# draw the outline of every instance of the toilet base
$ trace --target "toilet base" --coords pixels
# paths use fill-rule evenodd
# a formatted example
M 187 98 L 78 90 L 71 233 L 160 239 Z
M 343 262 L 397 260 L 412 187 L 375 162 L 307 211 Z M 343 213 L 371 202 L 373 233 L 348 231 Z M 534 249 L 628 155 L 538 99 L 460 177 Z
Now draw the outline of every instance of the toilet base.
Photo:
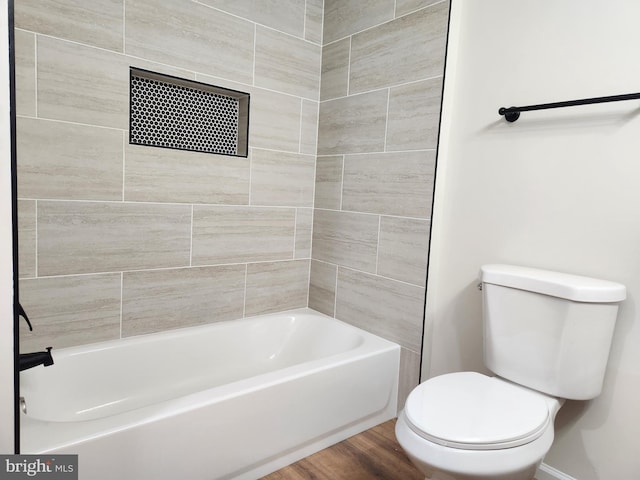
M 398 441 L 414 465 L 425 475 L 427 480 L 531 480 L 534 476 L 538 467 L 552 444 L 554 435 L 553 424 L 536 440 L 523 446 L 499 450 L 465 450 L 441 446 L 419 436 L 407 425 L 404 410 L 399 414 L 395 432 Z
M 516 470 L 500 475 L 491 474 L 490 476 L 482 475 L 458 473 L 454 475 L 450 472 L 445 472 L 437 469 L 409 455 L 412 462 L 418 469 L 422 473 L 426 475 L 425 480 L 533 480 L 540 462 L 538 464 L 520 470 Z

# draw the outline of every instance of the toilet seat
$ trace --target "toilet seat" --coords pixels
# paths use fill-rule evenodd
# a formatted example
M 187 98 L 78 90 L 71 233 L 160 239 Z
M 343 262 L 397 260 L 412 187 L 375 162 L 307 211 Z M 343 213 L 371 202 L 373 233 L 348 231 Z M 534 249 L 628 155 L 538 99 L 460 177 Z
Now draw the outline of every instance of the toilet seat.
M 408 397 L 405 408 L 405 416 L 409 427 L 414 433 L 427 440 L 443 446 L 468 450 L 496 450 L 520 446 L 534 441 L 544 433 L 551 421 L 548 405 L 543 396 L 495 377 L 490 377 L 474 372 L 459 372 L 431 378 L 414 389 Z

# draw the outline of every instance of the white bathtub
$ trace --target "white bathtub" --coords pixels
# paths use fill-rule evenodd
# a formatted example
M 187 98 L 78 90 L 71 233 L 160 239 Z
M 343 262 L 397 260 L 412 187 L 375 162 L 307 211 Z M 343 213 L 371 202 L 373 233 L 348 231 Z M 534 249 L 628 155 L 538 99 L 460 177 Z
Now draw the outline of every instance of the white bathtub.
M 27 413 L 21 417 L 21 453 L 78 453 L 80 480 L 104 480 L 185 479 L 192 480 L 241 479 L 253 480 L 395 416 L 400 348 L 393 343 L 308 309 L 293 311 L 53 351 L 55 366 L 37 367 L 21 373 L 21 395 L 26 399 Z

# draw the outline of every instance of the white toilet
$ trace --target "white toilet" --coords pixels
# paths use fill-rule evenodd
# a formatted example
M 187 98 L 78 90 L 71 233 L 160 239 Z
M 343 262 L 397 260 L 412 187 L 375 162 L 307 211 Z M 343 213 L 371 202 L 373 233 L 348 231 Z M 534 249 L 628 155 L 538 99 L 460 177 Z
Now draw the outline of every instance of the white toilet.
M 396 424 L 396 438 L 412 461 L 429 480 L 531 480 L 554 440 L 554 419 L 565 399 L 586 400 L 598 396 L 601 391 L 619 304 L 626 296 L 626 286 L 614 282 L 530 268 L 506 265 L 485 265 L 481 269 L 484 329 L 484 364 L 497 376 L 491 377 L 473 372 L 460 372 L 433 377 L 416 387 L 409 396 Z

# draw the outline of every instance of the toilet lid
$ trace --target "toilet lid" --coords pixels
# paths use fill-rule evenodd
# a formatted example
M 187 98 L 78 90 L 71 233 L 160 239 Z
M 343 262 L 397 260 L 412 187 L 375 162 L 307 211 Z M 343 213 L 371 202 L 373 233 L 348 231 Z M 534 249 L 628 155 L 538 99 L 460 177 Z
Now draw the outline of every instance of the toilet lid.
M 509 448 L 526 444 L 540 437 L 550 422 L 548 406 L 543 396 L 496 378 L 473 372 L 461 372 L 434 377 L 419 385 L 408 397 L 405 408 L 405 415 L 409 426 L 415 433 L 432 442 L 449 447 L 473 450 L 483 450 Z

